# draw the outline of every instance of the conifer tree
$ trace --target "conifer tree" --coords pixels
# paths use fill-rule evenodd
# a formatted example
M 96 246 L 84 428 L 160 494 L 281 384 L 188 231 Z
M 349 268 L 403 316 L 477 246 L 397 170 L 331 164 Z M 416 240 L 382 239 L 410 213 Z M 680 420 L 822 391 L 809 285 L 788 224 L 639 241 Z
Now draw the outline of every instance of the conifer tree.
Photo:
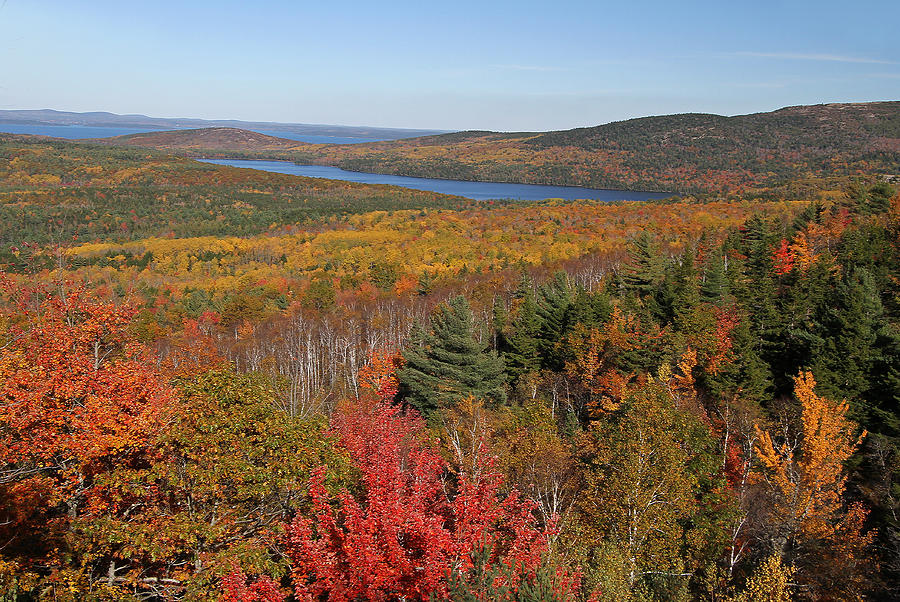
M 539 350 L 539 339 L 542 323 L 538 315 L 538 307 L 535 301 L 533 292 L 530 287 L 524 290 L 522 300 L 512 324 L 512 331 L 507 338 L 507 342 L 509 349 L 503 356 L 509 373 L 515 378 L 523 374 L 539 370 L 541 358 Z
M 503 361 L 493 352 L 486 351 L 486 346 L 475 339 L 472 312 L 464 296 L 458 296 L 439 306 L 431 318 L 431 332 L 416 332 L 410 346 L 403 352 L 404 366 L 397 373 L 405 399 L 418 409 L 426 419 L 430 419 L 438 410 L 451 406 L 461 399 L 470 395 L 492 404 L 504 403 L 506 399 Z
M 674 284 L 673 320 L 677 328 L 683 332 L 692 333 L 696 330 L 695 313 L 701 299 L 697 272 L 694 259 L 694 249 L 690 247 L 684 251 L 681 263 L 674 270 L 676 277 Z
M 714 304 L 718 304 L 728 292 L 724 261 L 722 252 L 718 250 L 710 255 L 705 268 L 703 281 L 700 290 L 701 299 L 705 302 Z
M 564 363 L 564 358 L 558 344 L 564 338 L 569 326 L 568 315 L 573 302 L 573 296 L 567 275 L 563 272 L 558 272 L 553 279 L 539 287 L 536 301 L 537 305 L 537 314 L 541 322 L 539 346 L 544 367 L 553 370 L 561 370 Z
M 860 416 L 858 404 L 871 384 L 870 376 L 876 357 L 875 347 L 882 314 L 882 306 L 871 275 L 860 267 L 835 284 L 834 291 L 822 306 L 822 344 L 813 354 L 813 372 L 819 376 L 819 385 L 823 393 L 829 397 L 850 399 L 856 414 Z
M 634 291 L 640 296 L 646 296 L 652 294 L 663 280 L 664 272 L 663 261 L 657 244 L 652 234 L 645 230 L 631 242 L 628 251 L 630 263 L 624 270 L 623 281 L 627 289 Z

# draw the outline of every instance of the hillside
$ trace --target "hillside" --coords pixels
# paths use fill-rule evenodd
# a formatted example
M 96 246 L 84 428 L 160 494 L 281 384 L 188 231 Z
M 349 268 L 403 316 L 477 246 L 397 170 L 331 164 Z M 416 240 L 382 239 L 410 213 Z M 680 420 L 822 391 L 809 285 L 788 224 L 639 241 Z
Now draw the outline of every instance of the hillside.
M 164 149 L 207 149 L 253 151 L 295 149 L 299 143 L 293 140 L 281 138 L 243 129 L 224 127 L 140 133 L 120 136 L 94 141 L 120 146 L 137 146 Z
M 126 136 L 129 144 L 188 149 L 218 157 L 275 158 L 334 166 L 357 171 L 481 181 L 495 181 L 714 194 L 751 193 L 756 189 L 782 185 L 798 178 L 900 173 L 900 101 L 789 107 L 772 112 L 728 117 L 706 114 L 685 114 L 642 118 L 565 131 L 506 133 L 475 131 L 354 145 L 296 145 L 291 148 L 262 144 L 232 145 L 226 140 L 208 140 L 204 130 L 195 130 L 197 138 L 169 146 L 159 133 L 141 140 Z
M 702 114 L 687 114 L 644 118 L 558 132 L 506 134 L 487 132 L 465 132 L 398 141 L 367 144 L 356 147 L 317 148 L 310 158 L 349 169 L 422 176 L 689 192 L 742 192 L 752 188 L 773 186 L 798 177 L 900 172 L 900 102 L 790 107 L 773 112 L 731 117 Z

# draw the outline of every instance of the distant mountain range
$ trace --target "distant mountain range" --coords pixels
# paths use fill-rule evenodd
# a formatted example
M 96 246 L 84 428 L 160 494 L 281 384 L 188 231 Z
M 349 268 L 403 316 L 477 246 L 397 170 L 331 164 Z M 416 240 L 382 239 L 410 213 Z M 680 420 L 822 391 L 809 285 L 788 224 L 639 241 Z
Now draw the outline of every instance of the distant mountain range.
M 0 122 L 20 124 L 137 128 L 150 128 L 162 130 L 192 128 L 226 127 L 250 130 L 268 130 L 303 135 L 368 138 L 396 139 L 443 133 L 446 130 L 430 130 L 291 123 L 271 122 L 251 122 L 236 120 L 210 120 L 187 118 L 156 118 L 136 114 L 122 115 L 106 112 L 71 112 L 46 109 L 39 110 L 0 110 Z

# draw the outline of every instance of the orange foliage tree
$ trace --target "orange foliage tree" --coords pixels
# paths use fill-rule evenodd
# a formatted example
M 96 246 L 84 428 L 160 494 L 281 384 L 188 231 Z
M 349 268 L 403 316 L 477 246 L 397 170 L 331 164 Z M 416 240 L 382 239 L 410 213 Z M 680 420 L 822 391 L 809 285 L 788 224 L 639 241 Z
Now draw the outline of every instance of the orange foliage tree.
M 845 599 L 842 595 L 857 597 L 867 567 L 867 548 L 875 534 L 863 535 L 861 530 L 866 511 L 857 503 L 845 511 L 843 499 L 846 481 L 844 465 L 858 447 L 866 433 L 856 434 L 857 425 L 847 417 L 848 405 L 846 401 L 835 402 L 815 394 L 816 382 L 811 372 L 801 372 L 795 379 L 795 396 L 800 405 L 801 414 L 799 433 L 777 444 L 770 434 L 756 427 L 757 437 L 756 452 L 763 470 L 762 477 L 772 497 L 771 522 L 774 529 L 773 541 L 782 555 L 799 569 L 798 578 L 814 596 L 827 595 L 826 599 Z
M 81 286 L 54 295 L 39 289 L 15 290 L 4 289 L 17 308 L 6 317 L 11 323 L 0 346 L 0 502 L 14 518 L 1 527 L 6 544 L 3 555 L 38 558 L 58 548 L 71 520 L 90 511 L 97 476 L 137 460 L 166 420 L 174 397 L 167 383 L 154 368 L 145 347 L 134 342 L 128 331 L 134 312 L 131 308 L 96 301 Z

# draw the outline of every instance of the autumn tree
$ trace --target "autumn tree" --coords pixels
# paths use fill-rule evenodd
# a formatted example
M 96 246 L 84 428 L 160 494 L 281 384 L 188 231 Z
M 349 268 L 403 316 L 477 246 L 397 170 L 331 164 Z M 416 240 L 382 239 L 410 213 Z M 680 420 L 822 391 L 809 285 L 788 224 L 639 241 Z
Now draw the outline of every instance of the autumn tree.
M 577 540 L 585 551 L 588 574 L 607 596 L 624 599 L 677 599 L 686 595 L 691 576 L 705 563 L 719 556 L 724 548 L 719 513 L 728 508 L 720 492 L 721 475 L 709 430 L 693 413 L 677 407 L 670 380 L 672 371 L 663 370 L 659 376 L 630 391 L 621 411 L 593 424 L 583 449 L 585 486 L 578 499 L 579 525 Z M 719 509 L 709 514 L 704 510 L 714 507 Z
M 303 503 L 313 469 L 326 464 L 328 485 L 348 479 L 349 465 L 324 432 L 328 422 L 322 417 L 292 418 L 277 408 L 273 383 L 259 374 L 237 374 L 232 369 L 221 368 L 191 378 L 180 385 L 181 402 L 170 426 L 157 440 L 142 465 L 115 469 L 103 477 L 103 495 L 98 495 L 90 514 L 77 523 L 78 547 L 104 565 L 104 576 L 130 585 L 137 592 L 156 591 L 164 596 L 201 597 L 215 590 L 218 580 L 235 568 L 278 579 L 287 572 L 277 545 L 285 524 Z
M 425 437 L 424 424 L 415 414 L 404 414 L 400 407 L 365 401 L 337 417 L 336 426 L 341 441 L 359 471 L 361 481 L 358 495 L 345 489 L 332 496 L 323 485 L 322 472 L 315 473 L 311 481 L 312 517 L 298 514 L 289 527 L 288 551 L 296 593 L 301 600 L 314 600 L 326 596 L 331 600 L 384 600 L 401 598 L 409 600 L 448 599 L 448 582 L 456 589 L 451 573 L 465 575 L 468 583 L 478 584 L 468 577 L 476 571 L 496 574 L 499 581 L 481 585 L 504 585 L 514 594 L 535 573 L 548 546 L 547 532 L 537 526 L 530 503 L 519 499 L 515 491 L 505 498 L 500 497 L 501 477 L 484 465 L 477 478 L 461 472 L 456 483 L 446 483 L 442 477 L 447 465 Z M 484 599 L 469 587 L 465 599 Z M 572 587 L 572 581 L 564 581 L 565 588 Z
M 763 471 L 762 477 L 771 495 L 770 543 L 786 562 L 798 569 L 797 579 L 804 585 L 803 594 L 814 599 L 845 599 L 859 596 L 864 588 L 864 576 L 869 567 L 867 548 L 873 536 L 862 534 L 862 523 L 866 513 L 860 505 L 852 505 L 845 511 L 844 493 L 846 480 L 845 464 L 855 451 L 866 433 L 857 434 L 857 425 L 846 417 L 848 406 L 846 401 L 836 403 L 815 393 L 816 382 L 811 372 L 801 372 L 795 379 L 795 396 L 800 407 L 800 426 L 778 442 L 769 433 L 757 428 L 756 453 Z
M 6 523 L 0 527 L 4 536 L 3 556 L 13 560 L 41 560 L 46 592 L 67 591 L 69 582 L 90 582 L 90 571 L 86 575 L 77 565 L 87 559 L 63 561 L 60 555 L 68 553 L 74 523 L 92 513 L 104 479 L 115 467 L 140 464 L 147 448 L 171 415 L 175 394 L 157 371 L 145 347 L 135 342 L 127 330 L 136 311 L 126 306 L 117 306 L 93 298 L 83 286 L 62 286 L 56 294 L 37 288 L 21 289 L 11 294 L 16 303 L 6 343 L 0 349 L 0 502 L 8 511 Z

